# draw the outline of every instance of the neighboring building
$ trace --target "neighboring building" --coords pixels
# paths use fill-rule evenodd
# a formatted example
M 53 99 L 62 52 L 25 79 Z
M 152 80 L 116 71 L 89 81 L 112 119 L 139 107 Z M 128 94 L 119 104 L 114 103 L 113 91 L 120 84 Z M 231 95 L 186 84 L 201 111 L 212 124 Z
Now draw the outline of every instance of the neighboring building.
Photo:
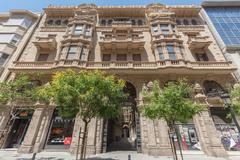
M 199 148 L 199 142 L 202 150 L 208 155 L 217 156 L 228 156 L 224 149 L 212 118 L 220 119 L 224 121 L 226 113 L 220 98 L 214 93 L 218 90 L 225 90 L 229 84 L 233 84 L 236 80 L 232 74 L 236 69 L 230 62 L 226 60 L 204 21 L 199 14 L 202 7 L 196 6 L 167 6 L 160 4 L 151 4 L 147 6 L 115 6 L 103 7 L 92 4 L 83 4 L 78 6 L 69 7 L 50 6 L 44 9 L 44 14 L 38 27 L 17 60 L 10 68 L 11 73 L 8 77 L 8 81 L 23 72 L 30 74 L 41 72 L 41 78 L 31 76 L 41 84 L 49 82 L 54 72 L 68 69 L 81 70 L 90 70 L 99 69 L 115 75 L 120 78 L 127 81 L 125 91 L 130 94 L 127 103 L 123 103 L 123 115 L 118 119 L 105 120 L 101 119 L 94 119 L 90 124 L 88 131 L 87 154 L 93 154 L 116 150 L 137 150 L 146 154 L 155 155 L 171 155 L 171 150 L 168 135 L 168 129 L 165 122 L 161 120 L 152 121 L 138 114 L 138 110 L 142 102 L 141 90 L 151 81 L 158 80 L 162 86 L 169 81 L 174 81 L 182 77 L 186 77 L 190 83 L 195 84 L 198 101 L 202 99 L 210 111 L 204 111 L 198 115 L 186 125 L 179 124 L 179 129 L 181 133 L 183 149 L 188 150 Z M 53 150 L 66 149 L 72 153 L 76 153 L 79 128 L 83 125 L 79 118 L 71 120 L 63 120 L 54 109 L 53 105 L 47 106 L 37 104 L 33 115 L 24 113 L 20 118 L 17 125 L 15 124 L 4 147 L 16 147 L 20 145 L 19 152 L 36 152 L 49 149 Z M 6 110 L 1 117 L 1 127 L 5 125 L 4 120 L 8 118 Z M 206 103 L 204 96 L 207 96 Z M 68 143 L 72 139 L 71 145 Z
M 240 77 L 240 1 L 238 0 L 207 0 L 202 3 L 203 8 L 202 13 L 202 14 L 206 21 L 216 40 L 227 59 L 231 61 L 236 65 L 238 69 L 236 73 L 235 73 L 239 81 Z
M 4 75 L 9 74 L 8 67 L 8 66 L 13 63 L 11 62 L 18 59 L 19 54 L 27 42 L 33 31 L 36 23 L 39 18 L 39 15 L 26 10 L 10 10 L 10 12 L 8 13 L 4 13 L 0 14 L 0 77 L 3 76 L 0 80 L 1 81 L 5 80 L 3 79 Z

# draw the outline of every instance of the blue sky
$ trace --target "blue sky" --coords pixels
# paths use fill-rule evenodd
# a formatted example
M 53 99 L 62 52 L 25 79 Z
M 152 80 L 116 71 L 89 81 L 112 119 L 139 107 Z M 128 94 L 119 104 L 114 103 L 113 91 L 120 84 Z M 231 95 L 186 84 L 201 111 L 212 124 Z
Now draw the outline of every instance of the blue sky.
M 50 4 L 57 5 L 78 5 L 82 3 L 94 3 L 97 5 L 103 6 L 114 5 L 145 5 L 151 3 L 156 2 L 169 5 L 176 5 L 176 4 L 180 5 L 193 4 L 198 5 L 200 4 L 202 0 L 0 0 L 0 12 L 6 12 L 10 10 L 8 9 L 26 9 L 31 10 L 35 12 L 39 12 L 42 11 L 42 8 L 46 7 Z

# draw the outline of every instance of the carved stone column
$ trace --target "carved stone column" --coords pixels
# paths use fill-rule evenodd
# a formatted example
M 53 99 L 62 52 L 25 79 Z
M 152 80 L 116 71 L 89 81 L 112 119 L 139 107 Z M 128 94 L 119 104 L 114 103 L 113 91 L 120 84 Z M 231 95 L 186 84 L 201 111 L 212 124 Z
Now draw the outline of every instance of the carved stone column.
M 45 107 L 41 106 L 42 107 L 38 106 L 37 107 L 34 112 L 30 123 L 27 131 L 23 141 L 22 144 L 18 150 L 19 153 L 31 153 L 33 151 L 33 147 L 37 138 L 39 129 L 41 125 L 42 119 L 44 115 L 45 109 Z
M 96 137 L 97 121 L 96 119 L 92 119 L 88 126 L 88 135 L 87 139 L 86 154 L 89 155 L 96 154 Z M 72 142 L 70 148 L 70 153 L 75 154 L 76 154 L 77 150 L 78 139 L 79 135 L 80 128 L 81 126 L 81 132 L 83 132 L 84 128 L 84 124 L 82 120 L 78 117 L 76 117 L 73 131 L 72 138 Z M 80 147 L 82 143 L 82 139 L 80 139 Z M 84 134 L 81 134 L 81 138 L 83 135 Z
M 217 131 L 215 127 L 214 123 L 208 111 L 207 106 L 205 102 L 206 96 L 202 93 L 202 89 L 200 85 L 198 84 L 195 85 L 195 90 L 196 94 L 195 97 L 195 101 L 199 102 L 200 103 L 205 104 L 206 108 L 206 109 L 199 114 L 197 115 L 193 118 L 195 126 L 197 131 L 198 137 L 200 141 L 201 149 L 202 147 L 203 152 L 209 156 L 223 157 L 227 157 L 228 155 L 220 141 L 220 139 L 218 136 Z

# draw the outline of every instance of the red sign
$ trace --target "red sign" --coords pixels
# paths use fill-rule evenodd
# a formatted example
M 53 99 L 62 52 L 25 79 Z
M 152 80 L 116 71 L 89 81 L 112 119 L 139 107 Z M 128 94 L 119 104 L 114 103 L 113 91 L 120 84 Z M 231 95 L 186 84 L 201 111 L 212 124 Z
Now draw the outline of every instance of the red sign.
M 64 140 L 64 145 L 70 145 L 72 140 L 72 137 L 65 137 Z

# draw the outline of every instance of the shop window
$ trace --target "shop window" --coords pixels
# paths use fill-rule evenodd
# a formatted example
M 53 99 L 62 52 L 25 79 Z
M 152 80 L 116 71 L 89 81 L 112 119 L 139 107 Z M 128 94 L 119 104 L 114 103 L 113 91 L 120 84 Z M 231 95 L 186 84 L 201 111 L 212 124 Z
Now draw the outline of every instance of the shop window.
M 103 54 L 102 59 L 102 61 L 111 61 L 111 54 Z
M 183 22 L 184 25 L 189 25 L 189 21 L 186 19 L 184 19 Z
M 199 54 L 198 52 L 196 55 L 195 53 L 197 61 L 209 61 L 208 57 L 206 53 L 201 53 Z
M 133 57 L 133 61 L 141 61 L 141 54 L 133 54 L 132 57 L 133 55 L 132 59 Z
M 83 25 L 76 25 L 74 32 L 74 35 L 79 35 L 83 33 Z
M 171 45 L 167 44 L 166 46 L 170 60 L 176 60 L 176 55 L 174 49 L 174 45 Z
M 117 61 L 127 61 L 127 54 L 117 54 Z
M 77 57 L 76 58 L 77 54 L 77 46 L 70 46 L 68 52 L 67 59 L 76 59 Z
M 54 112 L 54 113 L 51 126 L 50 128 L 48 137 L 45 149 L 53 149 L 51 148 L 60 149 L 68 149 L 70 146 L 72 139 L 72 135 L 74 124 L 74 119 L 64 119 L 57 114 L 57 112 Z
M 48 60 L 49 54 L 39 54 L 37 61 L 47 61 Z
M 201 149 L 197 134 L 194 124 L 183 124 L 185 125 L 180 124 L 176 126 L 178 127 L 177 128 L 179 133 L 179 137 L 180 143 L 182 150 L 199 150 Z M 178 141 L 176 132 L 173 137 L 173 141 L 176 148 L 177 149 L 179 149 Z
M 164 56 L 163 53 L 162 48 L 163 47 L 159 46 L 158 45 L 157 50 L 159 58 L 159 60 L 164 60 Z
M 0 66 L 4 66 L 3 65 L 9 56 L 8 54 L 2 53 L 0 51 Z

